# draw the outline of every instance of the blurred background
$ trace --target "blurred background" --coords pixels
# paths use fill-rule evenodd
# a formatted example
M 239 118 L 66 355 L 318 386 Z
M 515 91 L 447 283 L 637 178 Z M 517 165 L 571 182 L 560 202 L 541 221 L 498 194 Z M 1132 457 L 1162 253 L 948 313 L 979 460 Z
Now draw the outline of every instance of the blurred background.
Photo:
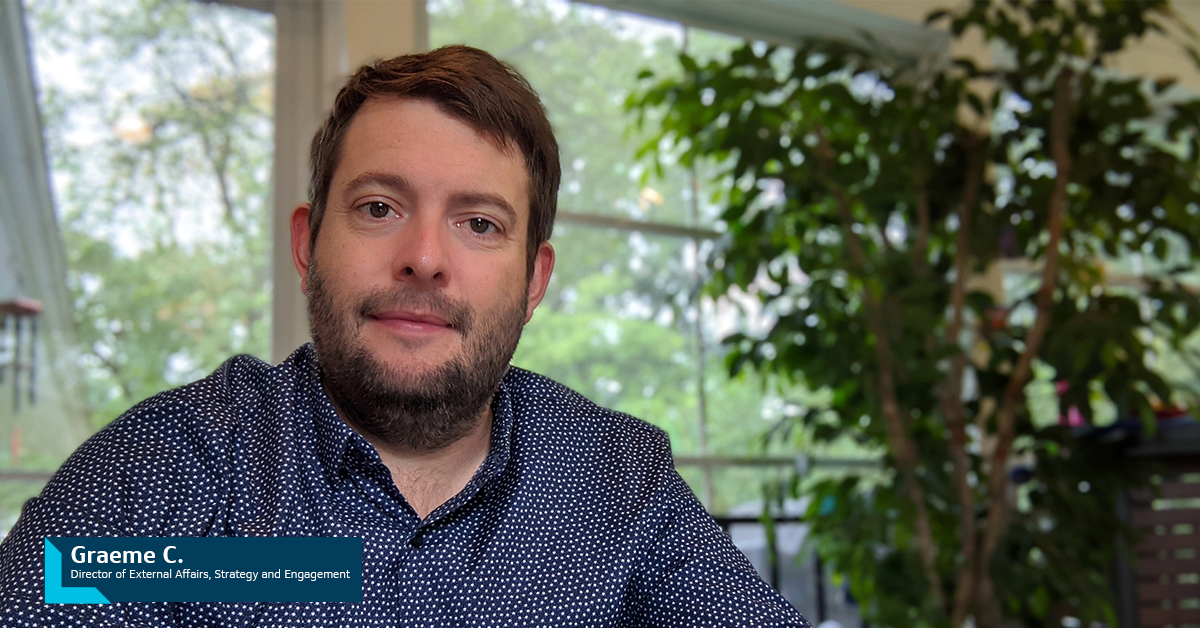
M 432 0 L 210 1 L 0 0 L 0 182 L 0 531 L 12 527 L 23 505 L 82 441 L 143 398 L 205 376 L 234 353 L 278 362 L 307 339 L 306 309 L 288 252 L 287 216 L 306 197 L 308 145 L 342 81 L 362 62 L 454 43 L 476 45 L 515 66 L 541 94 L 560 142 L 564 175 L 554 238 L 558 262 L 546 299 L 525 331 L 513 364 L 555 378 L 598 403 L 647 420 L 669 433 L 679 472 L 762 574 L 814 623 L 847 626 L 1200 626 L 1200 434 L 1195 425 L 1200 223 L 1196 42 L 1200 3 L 1014 3 L 1003 11 L 982 3 L 858 0 Z

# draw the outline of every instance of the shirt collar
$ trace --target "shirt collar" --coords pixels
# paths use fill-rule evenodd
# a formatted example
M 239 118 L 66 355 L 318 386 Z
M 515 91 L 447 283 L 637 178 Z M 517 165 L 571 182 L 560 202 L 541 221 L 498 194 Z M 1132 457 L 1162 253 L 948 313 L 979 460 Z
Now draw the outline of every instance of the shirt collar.
M 332 484 L 338 482 L 344 462 L 346 450 L 353 437 L 361 438 L 338 415 L 320 380 L 315 348 L 309 342 L 295 351 L 285 362 L 294 366 L 298 372 L 301 394 L 311 410 L 317 456 L 328 481 Z
M 377 457 L 377 452 L 362 436 L 353 431 L 337 413 L 321 382 L 315 349 L 308 343 L 296 350 L 286 362 L 295 366 L 301 379 L 301 387 L 311 409 L 314 425 L 317 455 L 327 479 L 332 484 L 339 483 L 350 446 L 358 447 L 364 454 Z M 510 458 L 514 413 L 510 379 L 511 369 L 501 381 L 492 403 L 493 418 L 489 453 L 473 477 L 460 494 L 436 510 L 432 515 L 437 515 L 445 509 L 452 509 L 469 499 L 481 488 L 504 471 Z

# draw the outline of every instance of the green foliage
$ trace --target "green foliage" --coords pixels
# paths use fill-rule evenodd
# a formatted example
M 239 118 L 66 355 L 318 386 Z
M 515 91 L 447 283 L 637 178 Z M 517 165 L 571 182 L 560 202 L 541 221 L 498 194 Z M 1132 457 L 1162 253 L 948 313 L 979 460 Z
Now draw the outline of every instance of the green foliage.
M 40 0 L 30 4 L 31 29 L 39 68 L 41 102 L 68 265 L 68 282 L 74 299 L 77 333 L 95 426 L 107 423 L 141 399 L 206 374 L 235 352 L 266 356 L 269 342 L 269 216 L 272 95 L 271 18 L 255 12 L 194 3 L 157 0 L 115 4 L 82 0 Z
M 1053 381 L 1059 390 L 1056 416 L 1078 411 L 1089 425 L 1103 406 L 1152 430 L 1155 407 L 1198 401 L 1193 389 L 1179 384 L 1195 377 L 1198 300 L 1181 282 L 1195 276 L 1200 230 L 1200 102 L 1179 100 L 1168 82 L 1125 77 L 1103 68 L 1107 58 L 1146 32 L 1161 32 L 1173 16 L 1165 2 L 1112 3 L 980 2 L 960 14 L 936 13 L 956 37 L 975 29 L 1012 52 L 1012 64 L 982 70 L 969 60 L 908 59 L 876 46 L 814 40 L 791 50 L 750 43 L 724 60 L 704 62 L 682 56 L 683 78 L 642 74 L 643 90 L 628 101 L 642 124 L 657 128 L 642 153 L 711 168 L 728 231 L 713 261 L 712 295 L 742 290 L 756 294 L 771 322 L 766 333 L 738 333 L 726 339 L 731 373 L 765 372 L 783 385 L 828 391 L 828 403 L 811 405 L 792 420 L 800 433 L 821 443 L 847 439 L 887 451 L 888 479 L 881 484 L 852 476 L 801 484 L 812 503 L 808 516 L 821 554 L 848 578 L 869 622 L 882 626 L 945 626 L 973 617 L 982 626 L 998 626 L 1001 614 L 1029 625 L 1055 625 L 1064 616 L 1111 622 L 1113 612 L 1107 582 L 1115 537 L 1126 532 L 1114 513 L 1115 495 L 1149 476 L 1114 447 L 1031 412 L 1033 392 Z M 1146 270 L 1137 289 L 1110 283 L 1109 268 L 1134 257 Z M 1004 289 L 984 290 L 970 275 L 1013 267 Z M 1193 366 L 1187 375 L 1164 372 L 1164 363 Z

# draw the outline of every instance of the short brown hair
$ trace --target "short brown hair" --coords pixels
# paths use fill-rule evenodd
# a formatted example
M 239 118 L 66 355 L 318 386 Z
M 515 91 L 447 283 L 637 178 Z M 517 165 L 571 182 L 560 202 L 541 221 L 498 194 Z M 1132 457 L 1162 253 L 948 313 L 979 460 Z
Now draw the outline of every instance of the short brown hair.
M 503 148 L 520 148 L 529 178 L 530 214 L 527 236 L 527 267 L 531 273 L 538 247 L 550 238 L 554 223 L 561 172 L 557 143 L 543 105 L 530 85 L 516 70 L 485 52 L 471 47 L 457 45 L 376 62 L 361 67 L 338 93 L 332 111 L 314 138 L 311 149 L 311 172 L 309 189 L 311 245 L 315 243 L 326 206 L 333 173 L 340 159 L 340 147 L 354 115 L 371 97 L 396 97 L 428 100 L 448 115 L 455 117 L 496 141 Z

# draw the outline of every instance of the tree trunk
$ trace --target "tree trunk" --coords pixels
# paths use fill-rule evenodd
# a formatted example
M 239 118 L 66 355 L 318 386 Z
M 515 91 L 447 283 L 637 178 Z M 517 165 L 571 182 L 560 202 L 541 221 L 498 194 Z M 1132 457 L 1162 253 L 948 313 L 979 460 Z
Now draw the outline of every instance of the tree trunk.
M 1025 339 L 1025 347 L 1006 386 L 997 417 L 996 445 L 990 463 L 988 490 L 988 511 L 984 536 L 978 562 L 978 577 L 977 606 L 981 612 L 979 628 L 989 628 L 999 621 L 1000 609 L 990 571 L 990 563 L 1007 528 L 1011 505 L 1008 498 L 1010 486 L 1007 464 L 1015 436 L 1016 414 L 1024 399 L 1023 393 L 1032 371 L 1032 364 L 1038 353 L 1049 327 L 1059 269 L 1059 251 L 1067 205 L 1067 186 L 1071 172 L 1071 158 L 1069 148 L 1071 124 L 1073 70 L 1064 65 L 1056 80 L 1055 100 L 1051 114 L 1050 151 L 1057 168 L 1055 184 L 1049 203 L 1047 228 L 1049 233 L 1040 288 L 1036 299 L 1037 309 L 1035 320 Z

